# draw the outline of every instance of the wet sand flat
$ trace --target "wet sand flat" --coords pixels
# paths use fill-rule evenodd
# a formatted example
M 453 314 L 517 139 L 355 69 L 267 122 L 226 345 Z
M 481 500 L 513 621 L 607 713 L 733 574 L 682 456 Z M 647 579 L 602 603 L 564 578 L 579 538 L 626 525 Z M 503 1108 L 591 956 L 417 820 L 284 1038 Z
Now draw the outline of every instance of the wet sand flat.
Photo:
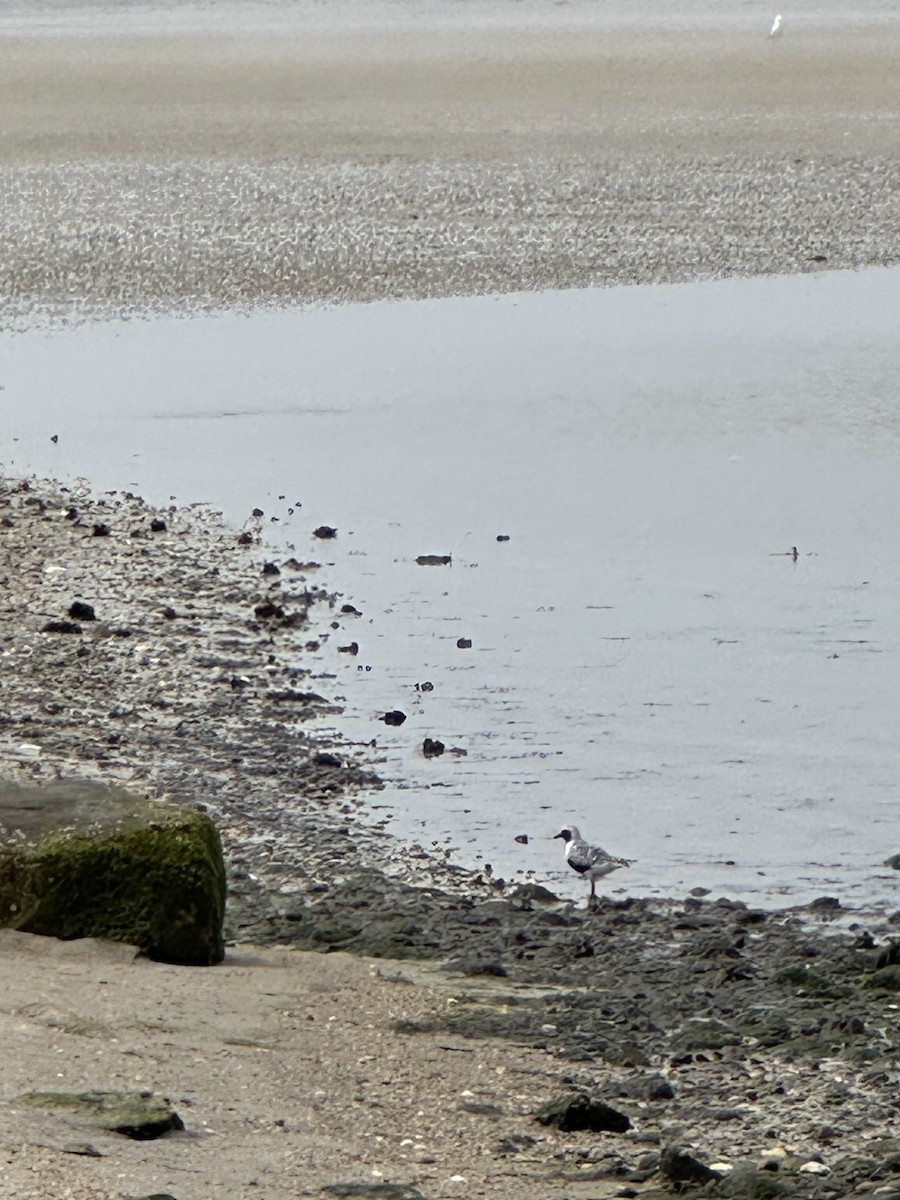
M 900 79 L 894 69 L 900 32 L 897 24 L 800 24 L 771 40 L 759 20 L 727 28 L 712 22 L 681 29 L 567 22 L 551 15 L 532 28 L 525 5 L 521 27 L 489 28 L 459 20 L 449 28 L 331 28 L 310 15 L 309 27 L 136 36 L 98 21 L 84 33 L 24 36 L 20 25 L 0 38 L 0 155 L 4 245 L 0 278 L 5 320 L 306 302 L 451 295 L 882 265 L 896 262 L 899 182 L 896 156 Z
M 745 31 L 693 30 L 649 33 L 618 29 L 408 32 L 229 36 L 5 37 L 0 44 L 3 67 L 0 94 L 4 115 L 0 154 L 7 163 L 39 160 L 68 163 L 81 159 L 235 157 L 260 161 L 361 159 L 442 160 L 651 153 L 667 158 L 712 154 L 892 154 L 897 142 L 900 83 L 895 67 L 900 36 L 892 26 L 869 30 L 814 29 L 770 40 L 755 26 Z

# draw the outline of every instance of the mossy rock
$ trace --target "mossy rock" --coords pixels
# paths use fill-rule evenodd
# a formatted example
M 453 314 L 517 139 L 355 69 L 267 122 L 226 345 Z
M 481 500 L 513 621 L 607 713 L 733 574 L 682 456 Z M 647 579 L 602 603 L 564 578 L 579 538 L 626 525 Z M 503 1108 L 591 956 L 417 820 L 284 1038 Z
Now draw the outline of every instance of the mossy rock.
M 226 889 L 225 872 L 218 830 L 206 816 L 185 809 L 155 804 L 119 788 L 73 780 L 33 789 L 0 783 L 0 926 L 67 939 L 90 937 L 132 944 L 156 960 L 195 965 L 211 965 L 224 957 L 223 924 Z
M 79 1093 L 37 1092 L 27 1093 L 19 1097 L 19 1102 L 33 1108 L 53 1111 L 84 1120 L 99 1128 L 121 1134 L 135 1140 L 152 1140 L 172 1130 L 183 1130 L 183 1123 L 168 1101 L 147 1091 L 135 1092 L 111 1092 L 99 1091 Z

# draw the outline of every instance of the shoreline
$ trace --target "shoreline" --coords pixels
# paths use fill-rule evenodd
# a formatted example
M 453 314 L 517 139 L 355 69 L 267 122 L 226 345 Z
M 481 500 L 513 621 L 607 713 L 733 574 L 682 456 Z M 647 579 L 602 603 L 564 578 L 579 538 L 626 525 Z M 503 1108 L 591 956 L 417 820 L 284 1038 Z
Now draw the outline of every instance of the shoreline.
M 298 1161 L 307 1195 L 325 1184 L 376 1176 L 420 1187 L 427 1198 L 458 1195 L 454 1174 L 496 1200 L 514 1200 L 526 1178 L 550 1197 L 670 1194 L 659 1153 L 676 1143 L 749 1188 L 775 1171 L 784 1196 L 820 1197 L 818 1167 L 842 1181 L 843 1195 L 861 1195 L 900 1150 L 893 1072 L 879 1066 L 896 1052 L 889 1029 L 900 979 L 889 949 L 900 913 L 865 928 L 833 898 L 781 913 L 701 894 L 678 901 L 607 901 L 596 914 L 530 886 L 498 889 L 427 855 L 399 870 L 409 852 L 364 823 L 360 788 L 375 786 L 367 760 L 329 731 L 308 732 L 303 720 L 322 708 L 337 716 L 315 669 L 315 649 L 300 666 L 296 651 L 335 610 L 335 598 L 312 582 L 314 570 L 262 574 L 266 550 L 200 507 L 151 509 L 135 496 L 89 493 L 48 481 L 2 481 L 0 551 L 6 574 L 3 750 L 12 779 L 34 783 L 72 770 L 206 809 L 220 827 L 229 865 L 229 948 L 223 966 L 195 970 L 133 960 L 129 949 L 3 934 L 0 954 L 13 956 L 0 1002 L 0 1048 L 49 1037 L 55 1069 L 77 1087 L 119 1086 L 127 1077 L 161 1090 L 189 1046 L 205 1045 L 211 1068 L 190 1066 L 187 1129 L 229 1138 L 219 1165 L 202 1168 L 227 1198 L 243 1164 L 281 1161 L 281 1177 L 266 1184 L 269 1200 L 296 1195 Z M 384 1071 L 401 1060 L 412 1073 L 450 1057 L 496 1074 L 490 1085 L 444 1072 L 425 1098 L 371 1095 L 347 1062 L 299 1122 L 297 1084 L 267 1058 L 276 1047 L 287 1064 L 321 1055 L 321 1021 L 337 1022 L 330 1051 Z M 598 1094 L 633 1122 L 627 1136 L 558 1133 L 535 1123 L 536 1106 L 572 1086 Z M 5 1097 L 17 1146 L 8 1166 L 41 1176 L 41 1190 L 16 1195 L 45 1197 L 63 1156 L 48 1118 L 24 1117 L 8 1084 Z M 101 1166 L 78 1167 L 79 1200 L 121 1193 L 90 1190 L 89 1178 L 159 1169 L 159 1152 L 131 1153 L 109 1135 L 97 1144 Z M 230 1102 L 235 1068 L 259 1055 L 254 1119 Z M 71 634 L 40 632 L 76 599 L 96 604 L 98 621 Z M 191 1142 L 177 1135 L 163 1142 L 170 1180 L 181 1178 Z M 181 1015 L 150 1019 L 141 1033 L 138 1013 L 160 987 Z M 431 1133 L 407 1137 L 411 1102 L 432 1113 Z M 332 1006 L 342 988 L 354 1011 L 381 1006 L 374 1026 Z M 382 1140 L 375 1160 L 358 1135 L 373 1115 Z M 110 1064 L 79 1062 L 84 1044 L 111 1049 Z M 98 1010 L 97 978 L 116 982 Z M 110 1072 L 123 1036 L 130 1061 Z M 57 964 L 68 977 L 63 997 L 52 974 Z M 200 1200 L 181 1180 L 178 1200 Z M 482 1149 L 474 1162 L 464 1149 L 474 1138 Z M 839 1090 L 840 1126 L 830 1115 Z M 374 1054 L 367 1028 L 380 1030 Z

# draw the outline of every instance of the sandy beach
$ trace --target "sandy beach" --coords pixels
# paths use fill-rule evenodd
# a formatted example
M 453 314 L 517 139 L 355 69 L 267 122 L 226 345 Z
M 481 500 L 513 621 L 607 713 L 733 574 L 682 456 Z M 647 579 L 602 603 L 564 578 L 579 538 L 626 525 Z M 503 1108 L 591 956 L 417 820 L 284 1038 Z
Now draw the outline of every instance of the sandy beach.
M 128 783 L 158 798 L 199 803 L 221 822 L 230 874 L 229 958 L 207 972 L 136 960 L 128 948 L 0 936 L 0 1049 L 7 1064 L 0 1103 L 0 1196 L 18 1200 L 319 1196 L 326 1185 L 367 1185 L 371 1200 L 465 1197 L 562 1200 L 669 1195 L 677 1181 L 659 1172 L 662 1151 L 678 1144 L 719 1169 L 710 1195 L 897 1196 L 896 959 L 883 960 L 898 918 L 865 930 L 832 899 L 806 912 L 766 914 L 703 894 L 673 904 L 611 903 L 599 916 L 470 880 L 424 851 L 412 867 L 370 826 L 364 863 L 335 887 L 329 854 L 355 854 L 357 795 L 374 768 L 363 747 L 346 745 L 330 692 L 299 703 L 292 653 L 327 634 L 331 582 L 309 564 L 281 565 L 280 591 L 300 613 L 295 634 L 253 619 L 273 587 L 257 539 L 246 552 L 214 514 L 177 507 L 152 512 L 136 497 L 4 482 L 0 566 L 5 579 L 2 773 L 30 783 L 72 772 Z M 489 21 L 436 8 L 429 19 L 364 23 L 358 10 L 251 8 L 232 22 L 202 9 L 187 23 L 98 7 L 19 6 L 0 21 L 0 321 L 6 329 L 100 318 L 385 298 L 414 298 L 842 269 L 900 263 L 898 22 L 842 20 L 828 4 L 769 39 L 770 12 L 719 20 L 712 5 L 694 4 L 681 25 L 614 6 L 568 11 L 529 3 Z M 168 1095 L 186 1130 L 146 1144 L 23 1110 L 22 1091 L 138 1088 Z M 628 1136 L 549 1131 L 533 1119 L 537 1105 L 571 1087 L 597 1093 L 630 1114 Z M 84 656 L 40 631 L 75 590 L 108 606 Z M 327 745 L 303 732 L 304 707 L 334 718 Z M 112 537 L 91 539 L 91 522 L 110 518 Z M 278 802 L 286 791 L 306 807 L 284 816 Z M 241 807 L 251 776 L 258 806 Z M 149 516 L 168 525 L 154 544 Z

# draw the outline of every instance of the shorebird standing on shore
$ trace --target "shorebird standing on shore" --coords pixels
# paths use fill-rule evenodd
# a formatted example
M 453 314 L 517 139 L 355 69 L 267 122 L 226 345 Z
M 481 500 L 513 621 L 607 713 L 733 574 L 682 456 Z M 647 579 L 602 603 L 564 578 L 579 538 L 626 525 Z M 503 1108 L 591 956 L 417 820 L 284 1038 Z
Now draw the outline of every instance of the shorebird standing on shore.
M 554 838 L 564 838 L 565 846 L 564 854 L 567 864 L 580 875 L 590 880 L 591 888 L 589 907 L 596 905 L 596 880 L 606 876 L 618 868 L 630 866 L 634 860 L 612 856 L 602 848 L 591 845 L 582 838 L 577 827 L 572 824 L 559 832 Z

